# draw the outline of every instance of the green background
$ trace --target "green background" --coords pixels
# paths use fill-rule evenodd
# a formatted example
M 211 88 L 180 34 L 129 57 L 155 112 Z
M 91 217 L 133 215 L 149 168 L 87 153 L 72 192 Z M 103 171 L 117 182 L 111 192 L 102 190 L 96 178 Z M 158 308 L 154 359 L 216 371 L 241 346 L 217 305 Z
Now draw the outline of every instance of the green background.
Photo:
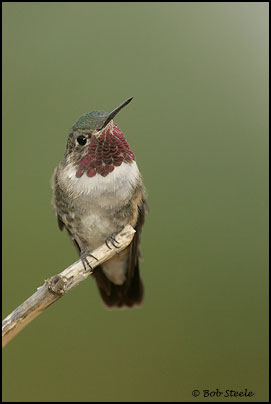
M 238 401 L 267 401 L 267 324 L 268 153 L 268 3 L 3 3 L 3 316 L 7 315 L 33 293 L 50 276 L 58 273 L 78 258 L 68 236 L 59 232 L 51 204 L 50 178 L 55 167 L 63 157 L 68 130 L 79 116 L 94 109 L 111 110 L 132 95 L 133 102 L 119 114 L 116 121 L 124 132 L 135 155 L 147 188 L 150 211 L 143 231 L 142 248 L 144 259 L 141 266 L 146 292 L 143 308 L 110 311 L 104 307 L 92 278 L 84 282 L 26 327 L 3 351 L 3 401 L 214 401 L 214 398 L 192 398 L 192 389 L 251 390 L 256 395 Z

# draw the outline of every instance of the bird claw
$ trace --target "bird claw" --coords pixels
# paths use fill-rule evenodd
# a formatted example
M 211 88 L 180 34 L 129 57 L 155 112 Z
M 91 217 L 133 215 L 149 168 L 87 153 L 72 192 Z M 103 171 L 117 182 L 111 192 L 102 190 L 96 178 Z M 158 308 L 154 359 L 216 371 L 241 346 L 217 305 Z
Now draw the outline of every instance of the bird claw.
M 92 273 L 93 271 L 93 267 L 92 267 L 87 259 L 88 256 L 93 258 L 98 261 L 98 260 L 95 256 L 90 253 L 84 252 L 82 252 L 80 256 L 82 262 L 85 270 L 86 271 L 88 270 L 86 266 L 87 265 L 90 269 Z
M 110 249 L 112 249 L 109 245 L 109 241 L 113 246 L 113 247 L 117 248 L 121 248 L 117 245 L 116 246 L 116 242 L 118 245 L 119 243 L 114 237 L 115 234 L 114 234 L 110 236 L 105 240 L 105 242 L 106 246 Z

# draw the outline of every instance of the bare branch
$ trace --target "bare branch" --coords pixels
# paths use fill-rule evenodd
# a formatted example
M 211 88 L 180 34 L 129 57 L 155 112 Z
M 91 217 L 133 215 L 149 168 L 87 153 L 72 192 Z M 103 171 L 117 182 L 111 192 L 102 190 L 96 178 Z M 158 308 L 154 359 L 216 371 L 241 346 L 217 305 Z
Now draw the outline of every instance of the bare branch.
M 40 287 L 39 287 L 35 293 L 19 306 L 8 316 L 2 321 L 2 348 L 28 324 L 48 307 L 67 293 L 74 287 L 89 277 L 92 272 L 85 270 L 80 259 L 57 275 L 51 277 Z M 114 248 L 110 249 L 104 244 L 91 253 L 98 259 L 88 258 L 89 263 L 93 269 L 104 262 L 111 258 L 117 253 L 126 248 L 131 242 L 134 236 L 135 231 L 129 224 L 115 237 L 118 242 L 119 249 Z

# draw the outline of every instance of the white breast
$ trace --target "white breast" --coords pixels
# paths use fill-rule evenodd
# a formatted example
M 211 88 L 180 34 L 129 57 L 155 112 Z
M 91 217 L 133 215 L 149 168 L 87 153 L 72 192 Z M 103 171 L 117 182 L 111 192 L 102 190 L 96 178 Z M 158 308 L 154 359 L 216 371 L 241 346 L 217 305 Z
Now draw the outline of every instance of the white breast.
M 99 205 L 102 207 L 113 207 L 123 203 L 124 200 L 129 200 L 130 196 L 140 177 L 140 174 L 136 162 L 134 161 L 131 163 L 122 163 L 121 166 L 115 167 L 113 172 L 104 177 L 97 173 L 94 177 L 88 177 L 85 172 L 80 178 L 76 178 L 76 167 L 70 164 L 64 170 L 58 174 L 58 179 L 74 197 L 83 196 L 89 197 L 94 200 L 99 200 Z

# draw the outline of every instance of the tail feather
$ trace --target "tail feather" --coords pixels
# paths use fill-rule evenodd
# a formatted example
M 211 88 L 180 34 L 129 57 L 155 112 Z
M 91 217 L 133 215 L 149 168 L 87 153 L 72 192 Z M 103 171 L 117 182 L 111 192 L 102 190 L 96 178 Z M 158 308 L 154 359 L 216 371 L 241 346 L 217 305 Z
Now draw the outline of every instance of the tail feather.
M 131 307 L 135 305 L 140 305 L 143 299 L 144 291 L 143 284 L 140 277 L 139 270 L 139 265 L 137 261 L 132 278 L 128 279 L 121 285 L 116 285 L 107 278 L 103 271 L 101 266 L 95 268 L 93 275 L 95 277 L 98 288 L 101 296 L 105 304 L 109 307 L 118 307 L 118 308 L 126 306 Z

